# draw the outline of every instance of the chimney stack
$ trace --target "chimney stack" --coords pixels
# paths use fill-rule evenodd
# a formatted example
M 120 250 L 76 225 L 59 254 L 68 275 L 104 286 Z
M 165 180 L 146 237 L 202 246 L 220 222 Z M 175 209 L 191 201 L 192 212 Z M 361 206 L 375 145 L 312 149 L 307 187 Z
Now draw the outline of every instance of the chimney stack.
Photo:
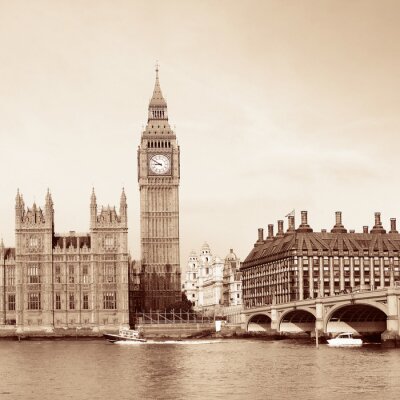
M 263 236 L 264 238 L 264 232 L 263 228 L 258 228 L 258 240 L 255 242 L 254 247 L 258 246 L 264 243 Z
M 346 233 L 347 231 L 344 227 L 342 223 L 342 215 L 341 211 L 336 211 L 335 214 L 335 224 L 332 230 L 330 231 L 333 233 Z
M 283 227 L 284 221 L 282 220 L 278 220 L 278 228 L 277 237 L 285 236 L 284 235 Z
M 293 215 L 289 215 L 288 218 L 288 227 L 287 232 L 294 232 L 295 230 L 295 216 Z
M 363 226 L 363 233 L 366 234 L 368 233 L 368 226 Z
M 301 211 L 301 224 L 297 230 L 297 232 L 311 232 L 313 231 L 308 224 L 307 211 Z
M 381 216 L 380 212 L 375 212 L 375 224 L 372 230 L 371 229 L 371 233 L 386 233 L 386 232 L 383 228 L 381 221 Z
M 375 212 L 375 226 L 379 227 L 382 226 L 381 223 L 380 214 L 379 212 Z
M 269 224 L 268 227 L 268 234 L 267 238 L 268 240 L 272 240 L 274 236 L 274 226 L 273 224 Z
M 391 218 L 390 221 L 391 229 L 389 233 L 398 233 L 397 229 L 396 228 L 396 218 Z
M 301 211 L 301 224 L 303 225 L 307 225 L 308 220 L 307 222 L 308 217 L 307 212 L 307 211 Z

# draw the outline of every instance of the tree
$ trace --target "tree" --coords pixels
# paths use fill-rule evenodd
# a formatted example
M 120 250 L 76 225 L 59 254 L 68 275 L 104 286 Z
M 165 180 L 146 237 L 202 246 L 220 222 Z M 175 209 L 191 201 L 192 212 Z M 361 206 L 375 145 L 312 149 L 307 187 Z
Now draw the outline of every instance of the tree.
M 171 312 L 173 310 L 176 312 L 182 311 L 183 312 L 193 312 L 192 306 L 193 308 L 193 306 L 191 301 L 187 299 L 186 293 L 182 292 L 182 296 L 181 301 L 173 303 L 174 304 L 169 305 L 166 309 L 167 312 Z

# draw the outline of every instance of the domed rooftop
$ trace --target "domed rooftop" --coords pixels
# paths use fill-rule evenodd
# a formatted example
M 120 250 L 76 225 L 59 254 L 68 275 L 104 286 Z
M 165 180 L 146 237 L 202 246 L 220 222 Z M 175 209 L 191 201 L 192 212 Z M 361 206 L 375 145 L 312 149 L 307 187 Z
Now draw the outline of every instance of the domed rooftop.
M 230 251 L 226 257 L 225 260 L 230 261 L 235 261 L 237 260 L 237 256 L 236 255 L 233 251 L 233 249 L 230 249 Z
M 190 253 L 189 257 L 197 257 L 196 251 L 194 250 L 193 249 Z
M 210 247 L 207 242 L 204 242 L 204 243 L 201 250 L 203 254 L 206 253 L 210 253 Z

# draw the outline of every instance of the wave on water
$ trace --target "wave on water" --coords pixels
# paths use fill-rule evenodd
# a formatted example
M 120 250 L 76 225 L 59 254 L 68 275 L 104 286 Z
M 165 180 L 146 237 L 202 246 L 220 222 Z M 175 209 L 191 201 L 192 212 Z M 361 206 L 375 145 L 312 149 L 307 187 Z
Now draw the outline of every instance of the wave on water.
M 115 342 L 115 344 L 128 345 L 150 345 L 148 344 L 164 345 L 168 344 L 168 345 L 172 344 L 181 345 L 194 345 L 209 344 L 220 343 L 224 340 L 216 339 L 218 340 L 168 340 L 162 341 L 152 340 L 148 340 L 145 342 L 131 342 L 125 341 Z

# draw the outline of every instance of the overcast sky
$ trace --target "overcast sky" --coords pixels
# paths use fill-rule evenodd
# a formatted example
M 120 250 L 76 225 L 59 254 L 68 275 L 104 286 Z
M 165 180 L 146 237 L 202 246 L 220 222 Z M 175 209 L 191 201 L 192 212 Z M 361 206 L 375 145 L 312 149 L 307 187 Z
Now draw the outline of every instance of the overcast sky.
M 316 230 L 333 227 L 335 210 L 342 211 L 345 228 L 361 231 L 363 225 L 373 225 L 373 212 L 381 210 L 384 226 L 388 228 L 390 216 L 400 218 L 400 186 L 398 182 L 400 131 L 400 1 L 267 1 L 171 1 L 124 1 L 0 0 L 0 171 L 0 233 L 7 246 L 14 246 L 14 205 L 17 188 L 22 192 L 27 205 L 37 204 L 43 206 L 46 190 L 50 188 L 55 206 L 55 227 L 57 232 L 89 230 L 89 206 L 91 190 L 94 185 L 99 205 L 119 205 L 121 189 L 125 186 L 129 210 L 129 240 L 132 257 L 140 259 L 139 216 L 139 195 L 137 179 L 137 150 L 155 80 L 154 64 L 159 60 L 161 88 L 168 103 L 169 119 L 176 132 L 181 149 L 180 223 L 182 266 L 186 261 L 191 249 L 199 250 L 206 240 L 214 253 L 224 258 L 231 248 L 244 260 L 257 238 L 257 228 L 274 223 L 295 208 L 297 226 L 301 210 L 309 210 L 309 224 Z

